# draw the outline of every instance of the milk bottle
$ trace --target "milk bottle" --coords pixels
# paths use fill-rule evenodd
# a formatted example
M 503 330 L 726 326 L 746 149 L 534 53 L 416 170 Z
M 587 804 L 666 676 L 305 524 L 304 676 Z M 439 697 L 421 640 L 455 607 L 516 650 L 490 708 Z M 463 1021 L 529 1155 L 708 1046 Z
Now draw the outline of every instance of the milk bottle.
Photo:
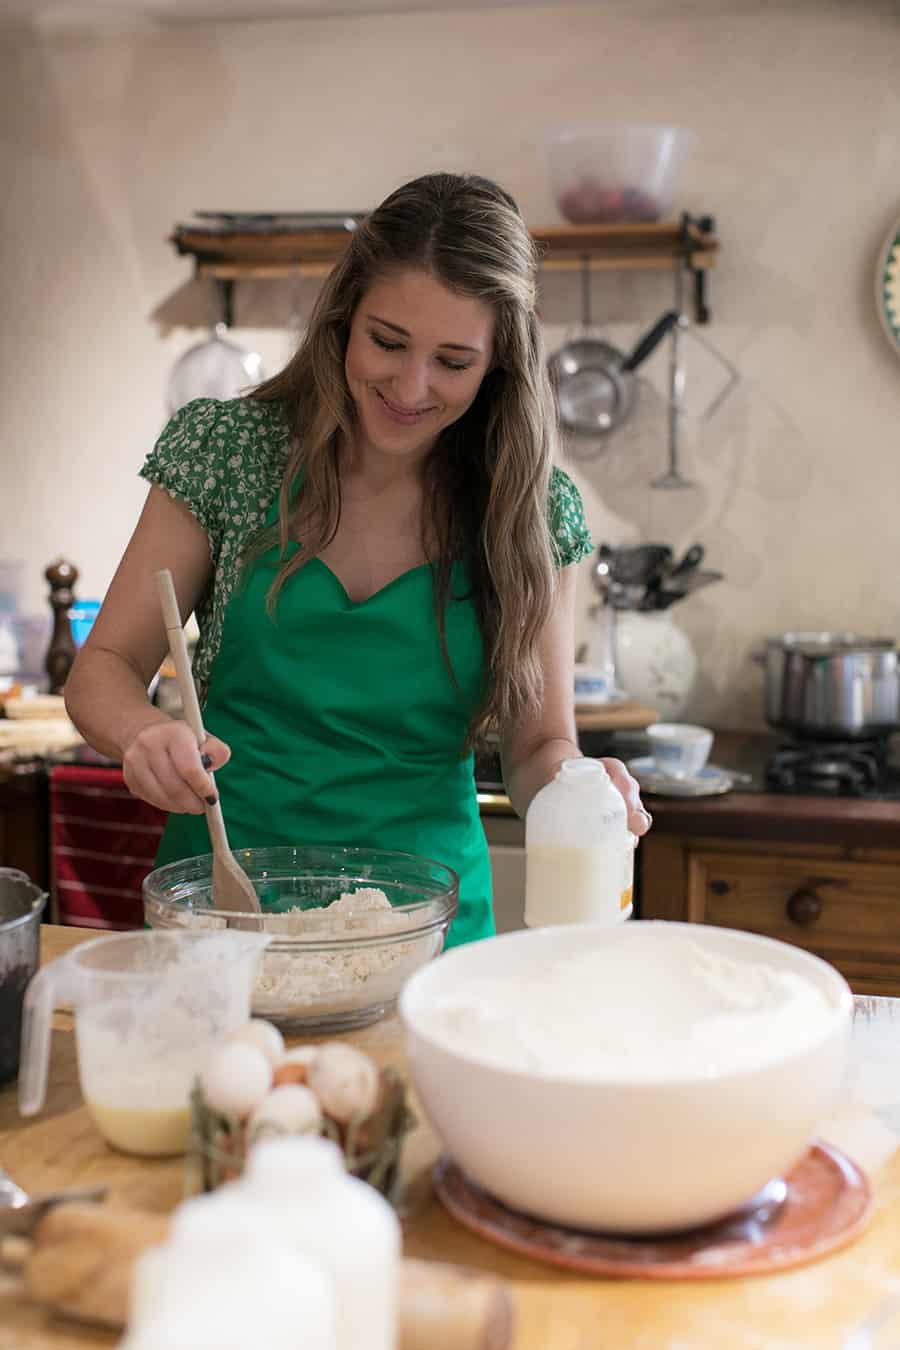
M 632 914 L 633 864 L 636 839 L 628 830 L 626 805 L 602 764 L 595 759 L 582 758 L 563 761 L 554 779 L 534 796 L 526 816 L 526 883 L 525 924 L 532 927 L 569 923 L 590 922 L 612 926 Z

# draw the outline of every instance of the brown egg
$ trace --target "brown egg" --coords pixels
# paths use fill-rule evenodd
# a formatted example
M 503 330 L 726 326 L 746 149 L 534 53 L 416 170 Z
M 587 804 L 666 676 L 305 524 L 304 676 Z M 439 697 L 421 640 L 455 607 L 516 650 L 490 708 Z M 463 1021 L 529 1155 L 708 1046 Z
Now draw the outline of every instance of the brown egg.
M 273 1079 L 273 1086 L 277 1087 L 289 1084 L 305 1085 L 307 1081 L 308 1065 L 301 1062 L 288 1062 L 281 1065 L 274 1070 Z

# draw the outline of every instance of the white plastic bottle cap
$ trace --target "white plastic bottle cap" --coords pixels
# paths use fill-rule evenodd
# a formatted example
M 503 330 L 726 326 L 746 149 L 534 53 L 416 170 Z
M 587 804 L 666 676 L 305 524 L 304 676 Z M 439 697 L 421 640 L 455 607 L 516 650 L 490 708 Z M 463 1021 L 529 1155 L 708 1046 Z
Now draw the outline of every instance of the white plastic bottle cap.
M 575 781 L 596 775 L 607 779 L 608 774 L 604 765 L 597 760 L 587 757 L 564 760 L 559 767 L 556 777 L 564 782 L 569 781 Z

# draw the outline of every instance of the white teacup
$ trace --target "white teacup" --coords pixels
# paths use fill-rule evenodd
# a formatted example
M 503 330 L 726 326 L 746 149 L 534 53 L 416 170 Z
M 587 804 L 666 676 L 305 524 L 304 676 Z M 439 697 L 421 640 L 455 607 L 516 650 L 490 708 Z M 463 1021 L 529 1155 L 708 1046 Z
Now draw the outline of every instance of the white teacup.
M 696 777 L 706 764 L 715 734 L 709 729 L 691 724 L 671 723 L 657 723 L 646 728 L 657 770 L 667 777 L 682 780 Z

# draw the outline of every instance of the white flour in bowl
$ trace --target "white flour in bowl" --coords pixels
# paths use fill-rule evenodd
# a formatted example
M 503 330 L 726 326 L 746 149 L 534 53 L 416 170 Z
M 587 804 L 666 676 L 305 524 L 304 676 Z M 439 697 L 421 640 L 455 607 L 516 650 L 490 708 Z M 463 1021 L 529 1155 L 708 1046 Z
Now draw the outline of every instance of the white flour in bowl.
M 647 942 L 605 946 L 552 962 L 542 972 L 471 979 L 453 993 L 443 995 L 421 1013 L 421 1027 L 449 1049 L 504 1067 L 559 1076 L 615 1078 L 632 1082 L 715 1076 L 756 1066 L 805 1047 L 821 1037 L 831 1006 L 816 984 L 796 972 L 763 963 L 724 957 L 681 935 L 647 934 Z
M 318 1016 L 357 1011 L 395 998 L 403 981 L 441 948 L 442 934 L 438 931 L 403 942 L 397 936 L 423 923 L 423 912 L 410 913 L 393 907 L 382 889 L 361 887 L 320 908 L 297 907 L 263 917 L 263 929 L 273 935 L 273 946 L 263 951 L 259 960 L 252 996 L 252 1014 L 282 1023 L 312 1021 Z M 226 921 L 220 916 L 197 913 L 179 916 L 178 922 L 191 927 L 224 928 Z M 362 945 L 338 950 L 314 950 L 317 943 L 360 941 Z M 371 940 L 384 937 L 383 945 Z
M 264 929 L 273 934 L 280 949 L 263 951 L 253 992 L 253 1010 L 256 1015 L 279 1019 L 356 1010 L 396 995 L 401 974 L 405 978 L 407 965 L 417 968 L 431 951 L 429 944 L 440 939 L 427 938 L 409 942 L 392 941 L 336 951 L 303 951 L 305 942 L 392 938 L 422 920 L 420 916 L 393 909 L 384 891 L 376 888 L 360 888 L 321 908 L 307 909 L 298 908 L 264 918 Z M 292 951 L 285 951 L 282 940 L 291 943 Z

